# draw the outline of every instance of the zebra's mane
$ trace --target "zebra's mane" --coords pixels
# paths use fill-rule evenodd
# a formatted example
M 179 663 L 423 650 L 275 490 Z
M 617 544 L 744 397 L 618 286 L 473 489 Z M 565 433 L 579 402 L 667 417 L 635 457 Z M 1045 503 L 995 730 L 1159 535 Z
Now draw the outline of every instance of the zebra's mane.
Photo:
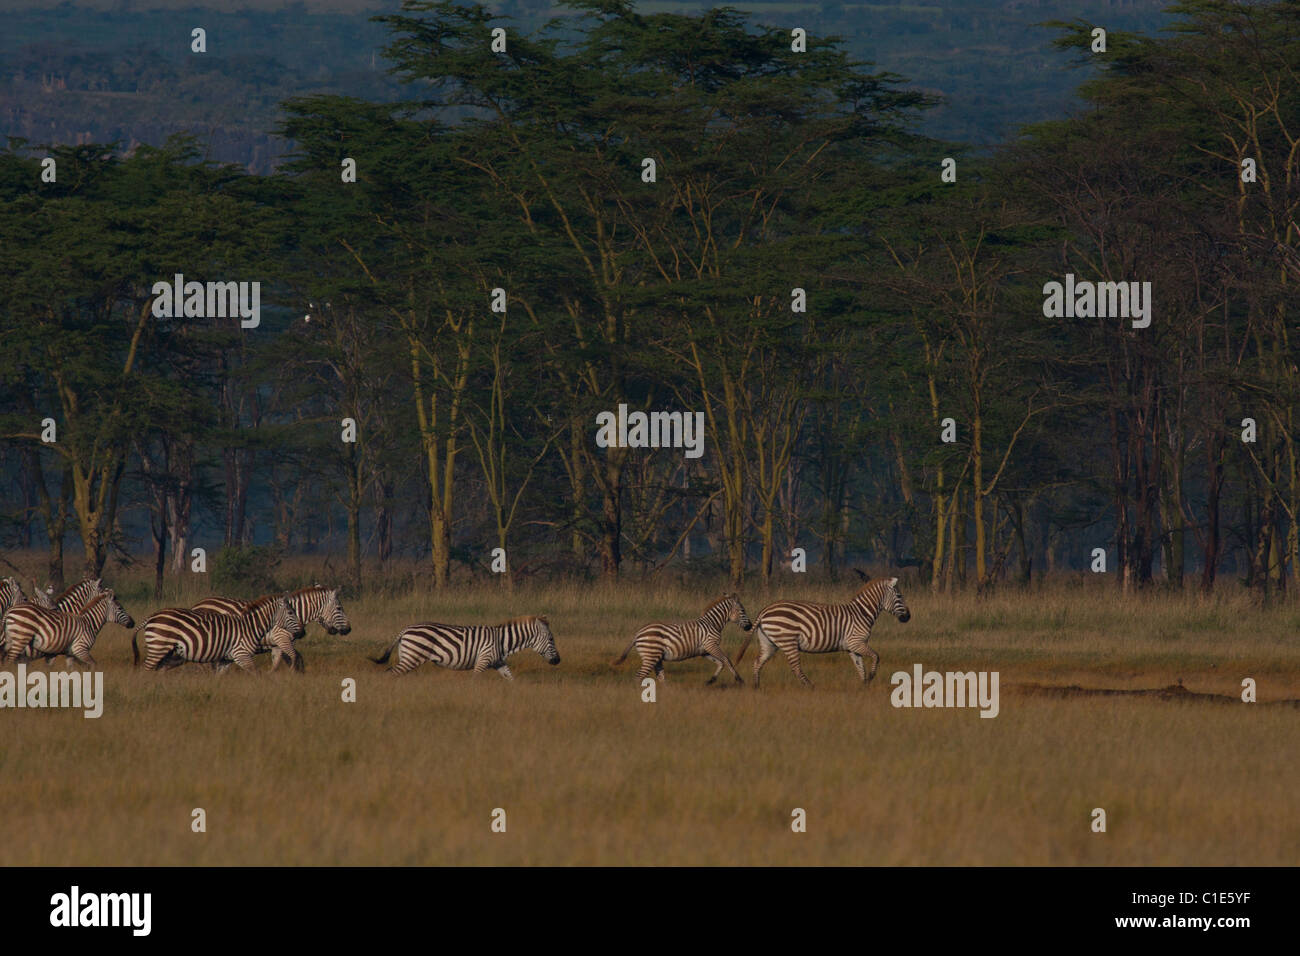
M 859 589 L 855 596 L 855 600 L 861 599 L 869 595 L 874 599 L 878 599 L 883 596 L 884 590 L 888 583 L 888 579 L 882 578 L 875 578 L 863 584 Z
M 290 596 L 292 598 L 302 596 L 309 593 L 313 593 L 318 592 L 327 593 L 332 589 L 319 585 L 311 586 L 300 588 L 292 592 Z
M 497 625 L 491 625 L 500 628 L 504 628 L 516 624 L 537 622 L 544 620 L 541 616 L 535 615 L 526 615 L 513 618 Z
M 711 611 L 723 604 L 736 599 L 736 596 L 732 594 L 727 594 L 715 600 L 705 608 L 704 614 L 706 615 Z
M 267 594 L 259 597 L 251 601 L 247 602 L 247 610 L 249 612 L 260 609 L 272 603 L 282 596 L 281 594 Z
M 75 612 L 81 615 L 86 615 L 88 612 L 102 601 L 108 599 L 109 595 L 105 592 L 101 591 L 100 593 L 91 598 L 79 612 Z
M 94 579 L 87 578 L 65 589 L 56 597 L 52 597 L 51 599 L 55 605 L 78 590 L 84 587 L 94 584 Z M 90 607 L 88 602 L 87 607 Z

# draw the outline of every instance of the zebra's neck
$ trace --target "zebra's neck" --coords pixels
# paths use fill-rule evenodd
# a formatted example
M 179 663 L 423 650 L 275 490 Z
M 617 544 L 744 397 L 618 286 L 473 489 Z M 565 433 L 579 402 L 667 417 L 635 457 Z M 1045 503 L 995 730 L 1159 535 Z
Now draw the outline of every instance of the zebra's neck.
M 531 637 L 525 624 L 507 624 L 492 628 L 503 655 L 507 655 L 516 652 L 529 646 Z
M 317 618 L 325 602 L 327 594 L 325 588 L 313 587 L 294 593 L 290 598 L 298 618 L 304 625 Z
M 269 629 L 276 607 L 276 601 L 268 601 L 264 603 L 251 605 L 243 619 L 238 623 L 241 634 L 259 636 Z
M 111 601 L 106 597 L 100 597 L 82 611 L 79 616 L 87 623 L 94 632 L 99 632 L 107 618 Z
M 730 601 L 722 601 L 707 610 L 703 616 L 699 619 L 699 623 L 713 632 L 720 632 L 725 624 L 730 606 Z
M 849 607 L 855 609 L 860 614 L 865 617 L 868 623 L 873 623 L 879 612 L 880 604 L 883 598 L 883 590 L 875 587 L 868 587 L 855 596 Z

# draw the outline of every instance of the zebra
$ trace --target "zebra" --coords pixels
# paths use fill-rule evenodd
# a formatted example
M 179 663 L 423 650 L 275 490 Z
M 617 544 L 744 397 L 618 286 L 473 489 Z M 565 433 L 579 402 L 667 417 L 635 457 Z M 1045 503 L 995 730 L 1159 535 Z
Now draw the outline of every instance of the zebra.
M 0 578 L 0 617 L 7 613 L 10 608 L 25 601 L 25 596 L 17 580 L 12 577 Z
M 288 600 L 288 594 L 276 596 L 267 595 L 251 603 L 246 611 L 237 616 L 180 608 L 163 609 L 150 616 L 132 637 L 133 664 L 141 662 L 136 638 L 144 631 L 146 670 L 157 670 L 164 661 L 170 663 L 199 662 L 206 663 L 231 661 L 244 670 L 252 670 L 253 656 L 264 639 L 293 659 L 292 639 L 303 628 Z
M 794 601 L 778 601 L 764 608 L 755 622 L 754 632 L 758 635 L 759 655 L 754 664 L 754 688 L 758 687 L 760 670 L 779 650 L 784 653 L 791 669 L 805 687 L 812 688 L 812 683 L 804 674 L 800 664 L 800 651 L 823 653 L 842 650 L 848 652 L 864 684 L 875 678 L 880 656 L 868 646 L 871 629 L 881 610 L 893 613 L 902 624 L 910 621 L 910 612 L 898 589 L 898 577 L 866 582 L 848 604 L 829 605 Z M 735 662 L 741 662 L 753 634 L 745 638 Z M 863 654 L 869 654 L 873 660 L 869 674 L 864 670 Z
M 129 629 L 135 628 L 134 621 L 117 600 L 112 589 L 105 589 L 91 599 L 84 609 L 77 613 L 48 609 L 29 602 L 13 607 L 6 616 L 4 624 L 6 640 L 5 664 L 12 664 L 21 656 L 45 656 L 47 661 L 58 655 L 67 655 L 69 667 L 74 660 L 88 667 L 97 666 L 90 651 L 103 625 L 110 620 Z
M 35 586 L 34 580 L 31 602 L 47 609 L 58 610 L 67 613 L 78 613 L 88 606 L 91 599 L 104 591 L 101 578 L 86 578 L 63 592 L 55 599 L 52 587 L 44 590 Z
M 614 667 L 622 664 L 634 647 L 642 660 L 636 674 L 638 682 L 644 680 L 653 670 L 661 681 L 666 680 L 662 662 L 705 656 L 717 666 L 706 684 L 714 684 L 725 665 L 737 683 L 744 683 L 721 645 L 721 636 L 727 623 L 735 620 L 744 631 L 749 631 L 753 625 L 737 595 L 729 592 L 708 606 L 701 617 L 694 621 L 669 624 L 653 623 L 641 628 L 620 656 L 613 663 Z
M 32 580 L 32 598 L 26 597 L 17 581 L 12 578 L 6 578 L 0 588 L 4 590 L 0 600 L 0 659 L 4 658 L 6 642 L 3 623 L 9 609 L 14 606 L 26 604 L 49 610 L 56 610 L 71 614 L 80 613 L 91 598 L 102 592 L 102 579 L 86 579 L 61 594 L 58 599 L 52 598 L 52 590 L 41 590 Z M 40 656 L 29 649 L 21 652 L 22 656 L 33 657 Z M 45 656 L 47 663 L 58 655 L 50 654 Z
M 292 592 L 287 596 L 298 618 L 304 627 L 313 621 L 319 621 L 329 634 L 350 634 L 351 626 L 338 597 L 338 590 L 315 585 Z M 249 606 L 249 602 L 231 598 L 213 597 L 204 600 L 193 606 L 192 610 L 206 610 L 228 615 L 242 614 Z M 262 653 L 268 650 L 272 653 L 272 670 L 276 669 L 285 656 L 280 649 L 263 640 L 258 647 L 256 653 Z M 295 648 L 291 663 L 295 670 L 302 671 L 305 665 L 301 654 Z
M 402 631 L 381 656 L 370 659 L 378 664 L 385 664 L 396 648 L 398 660 L 386 670 L 396 676 L 410 671 L 427 661 L 456 670 L 472 670 L 477 674 L 492 668 L 507 680 L 513 681 L 513 675 L 507 665 L 507 657 L 519 651 L 531 648 L 552 665 L 558 665 L 561 659 L 557 651 L 547 617 L 542 616 L 526 616 L 493 626 L 454 625 L 427 623 L 413 625 Z

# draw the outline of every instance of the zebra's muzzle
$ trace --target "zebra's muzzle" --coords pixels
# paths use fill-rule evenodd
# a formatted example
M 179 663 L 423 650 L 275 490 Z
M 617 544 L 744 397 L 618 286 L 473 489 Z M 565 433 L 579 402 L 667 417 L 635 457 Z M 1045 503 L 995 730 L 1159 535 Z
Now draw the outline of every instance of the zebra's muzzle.
M 547 661 L 553 666 L 561 663 L 561 658 L 557 655 Z
M 898 620 L 902 623 L 907 623 L 910 619 L 910 612 L 906 611 L 899 616 Z

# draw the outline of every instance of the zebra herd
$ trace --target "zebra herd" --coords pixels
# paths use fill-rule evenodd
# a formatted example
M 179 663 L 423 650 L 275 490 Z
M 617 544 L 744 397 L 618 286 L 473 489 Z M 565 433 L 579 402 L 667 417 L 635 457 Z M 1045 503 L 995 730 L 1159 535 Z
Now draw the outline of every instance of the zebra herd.
M 310 622 L 319 622 L 330 634 L 347 634 L 352 629 L 335 589 L 315 586 L 246 601 L 211 597 L 189 608 L 164 608 L 138 626 L 100 579 L 86 579 L 57 596 L 35 589 L 29 600 L 13 577 L 0 580 L 0 658 L 7 667 L 22 659 L 44 658 L 48 662 L 61 655 L 88 667 L 96 665 L 89 652 L 104 624 L 111 621 L 132 630 L 133 662 L 140 664 L 139 638 L 143 636 L 145 669 L 153 671 L 199 662 L 221 672 L 232 665 L 251 671 L 257 654 L 271 652 L 273 671 L 283 662 L 301 672 L 304 662 L 294 645 Z M 863 684 L 872 682 L 880 657 L 868 644 L 872 628 L 880 613 L 889 613 L 905 624 L 911 616 L 894 577 L 866 581 L 845 605 L 782 600 L 768 605 L 751 621 L 737 594 L 729 592 L 710 604 L 696 621 L 642 626 L 612 666 L 620 665 L 634 649 L 639 656 L 638 683 L 653 674 L 665 681 L 664 663 L 704 656 L 716 665 L 709 684 L 726 668 L 737 683 L 744 683 L 736 668 L 756 634 L 759 648 L 753 667 L 753 687 L 758 688 L 761 668 L 780 651 L 803 686 L 813 687 L 801 667 L 801 653 L 847 652 Z M 405 628 L 373 662 L 383 665 L 396 655 L 387 672 L 398 676 L 428 662 L 453 670 L 495 671 L 507 680 L 514 680 L 506 659 L 518 652 L 531 649 L 553 666 L 561 662 L 546 616 L 525 616 L 492 627 L 422 623 Z M 722 647 L 722 631 L 733 621 L 747 634 L 734 663 Z M 869 672 L 864 657 L 872 658 Z

